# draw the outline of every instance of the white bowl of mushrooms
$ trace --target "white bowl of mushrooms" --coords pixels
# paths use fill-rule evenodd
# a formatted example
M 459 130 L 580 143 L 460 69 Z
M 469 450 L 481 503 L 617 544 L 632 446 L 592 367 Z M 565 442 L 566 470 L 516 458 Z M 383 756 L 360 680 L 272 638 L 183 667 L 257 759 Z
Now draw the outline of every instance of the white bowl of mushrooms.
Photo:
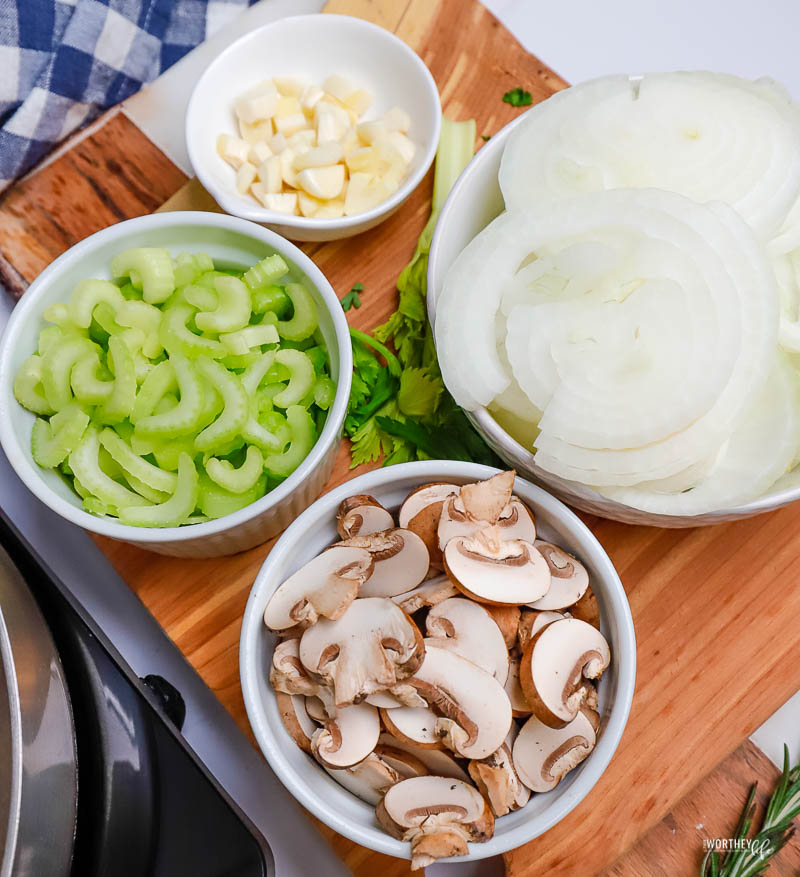
M 424 461 L 375 470 L 338 487 L 312 504 L 278 540 L 257 576 L 245 611 L 240 646 L 240 668 L 245 704 L 256 739 L 274 771 L 302 805 L 336 831 L 369 848 L 412 861 L 413 868 L 441 859 L 481 859 L 520 846 L 554 826 L 587 795 L 609 763 L 623 733 L 634 691 L 636 652 L 633 624 L 625 592 L 611 562 L 588 528 L 562 503 L 531 483 L 482 465 L 452 461 Z

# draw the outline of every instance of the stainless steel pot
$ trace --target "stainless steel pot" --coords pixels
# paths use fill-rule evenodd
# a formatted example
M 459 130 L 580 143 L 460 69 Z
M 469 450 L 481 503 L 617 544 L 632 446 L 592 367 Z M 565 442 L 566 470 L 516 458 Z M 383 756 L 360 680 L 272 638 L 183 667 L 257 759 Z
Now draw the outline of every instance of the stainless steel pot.
M 48 627 L 22 576 L 5 551 L 0 547 L 0 877 L 64 877 L 70 872 L 77 811 L 77 776 L 75 739 L 71 708 L 62 666 Z

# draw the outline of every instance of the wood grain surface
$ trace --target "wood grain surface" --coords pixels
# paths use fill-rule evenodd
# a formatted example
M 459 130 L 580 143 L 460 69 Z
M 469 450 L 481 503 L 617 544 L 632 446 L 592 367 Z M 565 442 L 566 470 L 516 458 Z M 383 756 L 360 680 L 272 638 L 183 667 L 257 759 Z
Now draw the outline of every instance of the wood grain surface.
M 727 756 L 726 775 L 744 776 L 753 754 L 741 764 L 741 742 L 800 686 L 800 664 L 795 657 L 800 638 L 796 558 L 800 547 L 800 504 L 764 517 L 706 529 L 675 531 L 636 527 L 585 517 L 618 568 L 631 602 L 638 638 L 638 684 L 628 728 L 610 767 L 587 799 L 551 832 L 506 856 L 508 874 L 587 876 L 605 871 L 625 877 L 683 873 L 697 839 L 682 831 L 673 841 L 678 852 L 657 852 L 659 840 L 684 805 L 717 817 L 728 812 L 709 799 L 680 801 Z M 195 182 L 182 187 L 187 178 L 120 113 L 64 155 L 5 194 L 0 203 L 0 279 L 19 292 L 56 255 L 97 228 L 153 210 L 169 198 L 167 209 L 208 209 L 214 205 Z M 360 15 L 393 30 L 419 52 L 437 79 L 447 116 L 478 119 L 478 133 L 490 135 L 519 112 L 501 101 L 507 89 L 522 85 L 539 101 L 565 83 L 528 54 L 476 0 L 332 0 L 326 10 Z M 270 543 L 234 557 L 194 561 L 166 558 L 98 537 L 99 545 L 251 738 L 238 679 L 238 642 L 241 619 L 250 587 Z M 429 210 L 430 174 L 401 210 L 383 225 L 351 240 L 303 245 L 341 295 L 356 282 L 364 283 L 363 306 L 347 314 L 353 325 L 369 329 L 385 319 L 395 306 L 394 280 L 410 257 Z M 339 854 L 358 877 L 408 874 L 408 864 L 366 851 L 324 829 Z M 329 488 L 351 477 L 347 448 L 343 444 Z M 729 796 L 733 813 L 742 801 L 739 787 Z M 614 864 L 643 834 L 642 846 Z

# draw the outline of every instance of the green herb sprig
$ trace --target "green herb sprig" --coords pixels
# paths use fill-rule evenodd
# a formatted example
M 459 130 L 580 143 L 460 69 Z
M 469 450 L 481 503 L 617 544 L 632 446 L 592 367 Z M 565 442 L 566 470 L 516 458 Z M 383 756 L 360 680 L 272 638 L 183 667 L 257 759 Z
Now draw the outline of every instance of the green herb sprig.
M 362 303 L 360 297 L 360 293 L 362 293 L 364 289 L 364 285 L 361 283 L 355 283 L 347 294 L 340 299 L 343 310 L 346 312 L 352 307 L 356 309 L 360 308 Z
M 532 103 L 532 96 L 530 92 L 518 86 L 505 93 L 503 97 L 503 102 L 508 103 L 514 107 L 530 106 Z
M 784 762 L 782 776 L 771 797 L 760 827 L 745 849 L 730 849 L 721 856 L 720 852 L 710 849 L 703 858 L 699 877 L 753 877 L 764 873 L 769 867 L 769 863 L 787 843 L 796 831 L 792 823 L 800 813 L 800 764 L 790 768 L 788 747 L 784 746 Z M 751 788 L 734 835 L 735 840 L 742 841 L 748 838 L 754 819 L 757 782 Z

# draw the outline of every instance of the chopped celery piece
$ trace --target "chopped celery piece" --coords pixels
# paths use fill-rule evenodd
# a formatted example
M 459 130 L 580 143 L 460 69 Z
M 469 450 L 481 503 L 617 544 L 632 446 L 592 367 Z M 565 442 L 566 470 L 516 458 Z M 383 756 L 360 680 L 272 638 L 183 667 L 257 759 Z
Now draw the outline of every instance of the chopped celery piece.
M 196 364 L 199 371 L 219 393 L 224 403 L 224 408 L 217 419 L 195 437 L 195 447 L 200 451 L 211 450 L 230 441 L 238 434 L 247 422 L 249 412 L 248 397 L 238 376 L 230 373 L 218 362 L 208 359 L 199 359 Z
M 179 459 L 182 453 L 186 453 L 191 456 L 195 455 L 194 440 L 193 436 L 185 436 L 180 438 L 169 440 L 156 445 L 153 451 L 153 455 L 158 465 L 165 470 L 173 472 L 177 471 Z
M 281 337 L 292 341 L 301 341 L 312 335 L 318 324 L 318 318 L 316 305 L 309 291 L 300 283 L 287 284 L 286 290 L 293 306 L 293 314 L 290 320 L 284 321 L 278 321 L 277 328 Z
M 143 418 L 152 414 L 159 401 L 168 393 L 173 393 L 177 390 L 178 386 L 172 361 L 165 360 L 153 367 L 138 390 L 130 418 L 131 423 L 135 425 Z
M 117 509 L 104 503 L 95 497 L 89 494 L 83 498 L 83 504 L 85 509 L 95 515 L 103 517 L 112 516 L 116 517 L 118 513 Z
M 85 432 L 81 440 L 69 456 L 69 464 L 77 479 L 86 491 L 106 505 L 119 509 L 140 504 L 143 499 L 107 475 L 101 468 L 99 461 L 100 448 L 98 430 L 91 425 Z
M 288 408 L 285 415 L 292 433 L 289 446 L 283 453 L 270 455 L 264 460 L 264 465 L 270 474 L 281 476 L 287 476 L 295 470 L 310 452 L 315 440 L 315 428 L 313 419 L 307 411 L 300 406 L 295 405 Z
M 282 316 L 287 311 L 291 301 L 287 295 L 284 287 L 276 285 L 270 285 L 252 291 L 252 309 L 255 314 L 263 314 L 269 312 L 275 313 Z
M 183 290 L 183 296 L 186 301 L 198 310 L 210 312 L 217 309 L 219 302 L 219 297 L 215 289 L 196 285 L 190 285 Z
M 240 377 L 243 386 L 248 395 L 253 396 L 256 392 L 261 382 L 275 360 L 275 352 L 268 352 L 263 354 L 251 365 L 247 367 L 245 371 Z
M 240 494 L 252 488 L 261 476 L 263 469 L 263 456 L 257 447 L 251 445 L 247 448 L 245 460 L 241 466 L 236 468 L 227 460 L 223 460 L 213 457 L 206 463 L 206 471 L 208 475 L 216 484 L 233 493 Z
M 234 512 L 250 504 L 263 496 L 266 489 L 267 477 L 264 472 L 256 483 L 247 491 L 239 494 L 231 493 L 218 485 L 210 479 L 204 470 L 200 470 L 199 477 L 200 488 L 198 501 L 198 505 L 203 514 L 211 518 L 217 518 Z
M 332 404 L 335 397 L 336 390 L 336 386 L 332 379 L 326 376 L 323 376 L 317 379 L 314 389 L 314 403 L 320 408 L 326 412 Z
M 240 279 L 230 276 L 223 276 L 215 278 L 214 287 L 218 295 L 218 302 L 216 308 L 212 311 L 203 311 L 196 313 L 195 322 L 200 331 L 227 332 L 233 332 L 248 325 L 251 313 L 251 302 L 249 290 Z
M 159 330 L 159 340 L 170 356 L 181 354 L 188 357 L 194 357 L 205 354 L 216 357 L 222 357 L 228 351 L 216 340 L 199 336 L 190 331 L 186 324 L 196 313 L 195 308 L 185 303 L 179 303 L 167 307 L 163 313 L 163 317 Z
M 169 498 L 170 494 L 159 491 L 152 488 L 129 473 L 125 472 L 125 479 L 131 488 L 147 500 L 153 503 L 160 504 Z
M 205 399 L 204 388 L 194 367 L 183 355 L 175 354 L 171 358 L 180 393 L 180 399 L 177 405 L 170 410 L 161 413 L 153 414 L 143 417 L 136 422 L 135 429 L 139 435 L 157 438 L 171 439 L 192 432 L 197 429 L 202 416 Z
M 159 338 L 159 329 L 162 319 L 162 313 L 160 309 L 143 301 L 126 301 L 117 309 L 116 320 L 120 326 L 139 329 L 144 335 L 143 342 L 140 346 L 142 353 L 150 359 L 155 359 L 161 354 L 163 347 Z
M 181 253 L 175 258 L 174 278 L 176 287 L 184 286 L 193 282 L 197 277 L 206 272 L 214 270 L 213 260 L 207 254 L 201 253 L 195 254 Z
M 251 290 L 254 290 L 267 285 L 273 284 L 287 273 L 289 269 L 283 258 L 278 254 L 273 254 L 261 260 L 247 271 L 243 276 L 244 281 Z
M 236 371 L 240 371 L 245 369 L 256 362 L 261 358 L 262 354 L 260 350 L 256 350 L 243 354 L 231 354 L 224 357 L 219 360 L 226 368 Z
M 75 288 L 70 298 L 69 310 L 72 321 L 78 327 L 88 329 L 92 321 L 93 312 L 99 304 L 104 303 L 115 312 L 119 306 L 123 304 L 125 300 L 118 286 L 108 281 L 97 279 L 87 279 L 79 283 Z
M 304 351 L 311 360 L 314 366 L 315 372 L 319 375 L 323 375 L 327 373 L 329 362 L 327 351 L 322 347 L 317 345 L 309 348 Z
M 112 424 L 130 417 L 135 401 L 137 386 L 133 356 L 122 338 L 118 336 L 112 336 L 109 340 L 109 366 L 114 374 L 114 379 L 112 392 L 95 413 L 96 418 L 103 424 Z
M 146 248 L 142 247 L 126 250 L 114 256 L 111 263 L 111 272 L 114 277 L 129 277 L 133 286 L 142 290 L 144 300 L 151 304 L 163 303 L 175 290 L 175 282 L 172 258 L 167 250 L 162 248 Z
M 269 324 L 251 325 L 231 333 L 220 334 L 219 340 L 232 354 L 243 355 L 248 353 L 254 348 L 267 344 L 275 344 L 279 342 L 279 336 L 276 326 Z
M 59 326 L 75 326 L 72 320 L 69 308 L 64 302 L 58 302 L 50 305 L 44 310 L 42 315 L 44 320 Z
M 122 469 L 127 477 L 131 475 L 152 489 L 163 493 L 172 494 L 176 487 L 176 478 L 172 472 L 166 472 L 134 453 L 130 446 L 113 429 L 105 428 L 100 435 L 100 443 Z
M 171 497 L 162 503 L 154 505 L 150 504 L 120 508 L 120 519 L 122 523 L 148 527 L 175 527 L 180 525 L 194 512 L 198 499 L 198 475 L 192 458 L 183 452 L 179 457 L 176 489 Z
M 313 365 L 309 357 L 301 351 L 289 349 L 278 351 L 275 356 L 275 362 L 283 366 L 289 370 L 289 383 L 282 391 L 273 397 L 274 404 L 284 408 L 297 404 L 302 399 L 312 390 L 315 379 L 315 373 Z
M 26 359 L 22 364 L 15 377 L 13 387 L 14 396 L 21 405 L 33 413 L 46 416 L 51 414 L 55 411 L 46 397 L 42 383 L 42 358 L 34 354 Z
M 72 403 L 52 416 L 49 422 L 39 417 L 34 423 L 31 436 L 31 450 L 34 461 L 43 468 L 54 468 L 62 463 L 77 446 L 90 422 L 89 416 L 76 403 Z
M 79 402 L 89 405 L 99 405 L 109 398 L 114 388 L 114 382 L 110 373 L 101 361 L 100 356 L 97 350 L 90 350 L 75 363 L 70 376 L 70 382 L 74 396 Z
M 37 350 L 39 355 L 43 356 L 53 344 L 57 342 L 64 337 L 64 333 L 60 327 L 54 325 L 43 328 L 39 333 Z
M 71 402 L 73 398 L 70 382 L 71 373 L 74 366 L 86 353 L 92 350 L 100 350 L 88 339 L 80 336 L 66 335 L 56 343 L 49 346 L 42 359 L 42 383 L 46 397 L 52 408 L 58 410 Z

